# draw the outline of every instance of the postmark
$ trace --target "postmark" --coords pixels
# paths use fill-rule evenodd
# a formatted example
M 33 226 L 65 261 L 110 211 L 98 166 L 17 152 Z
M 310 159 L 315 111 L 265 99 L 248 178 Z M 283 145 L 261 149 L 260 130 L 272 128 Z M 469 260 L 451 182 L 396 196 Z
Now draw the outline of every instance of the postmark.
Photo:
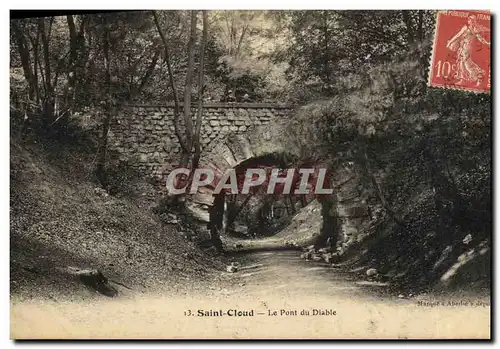
M 490 20 L 491 16 L 489 11 L 454 10 L 452 11 L 439 11 L 437 14 L 435 35 L 429 73 L 428 86 L 433 87 L 458 89 L 483 93 L 489 93 L 491 88 L 490 52 L 491 42 L 491 29 Z

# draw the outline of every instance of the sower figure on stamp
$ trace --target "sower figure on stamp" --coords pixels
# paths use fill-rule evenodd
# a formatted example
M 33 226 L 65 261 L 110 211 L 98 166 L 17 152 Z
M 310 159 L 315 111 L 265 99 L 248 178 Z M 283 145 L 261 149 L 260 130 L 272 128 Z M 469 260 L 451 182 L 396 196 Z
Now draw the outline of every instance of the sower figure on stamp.
M 468 18 L 468 23 L 461 28 L 459 32 L 452 37 L 447 43 L 446 47 L 451 50 L 457 52 L 457 69 L 456 78 L 458 79 L 457 84 L 462 84 L 468 82 L 476 82 L 477 86 L 481 84 L 485 72 L 477 63 L 472 60 L 471 53 L 474 42 L 474 38 L 476 38 L 483 44 L 490 46 L 490 43 L 480 34 L 486 32 L 490 32 L 490 29 L 478 23 L 477 19 L 475 15 L 470 15 Z

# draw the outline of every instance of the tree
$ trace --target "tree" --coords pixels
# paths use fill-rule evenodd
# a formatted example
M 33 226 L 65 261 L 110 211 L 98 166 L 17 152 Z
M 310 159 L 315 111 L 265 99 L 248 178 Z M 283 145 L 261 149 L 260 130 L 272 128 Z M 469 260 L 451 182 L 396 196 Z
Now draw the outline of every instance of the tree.
M 284 74 L 285 66 L 280 63 L 276 64 L 273 60 L 273 55 L 285 45 L 286 40 L 285 31 L 279 20 L 278 16 L 272 11 L 246 11 L 211 11 L 211 17 L 213 38 L 212 40 L 217 48 L 216 67 L 212 71 L 214 78 L 224 86 L 224 93 L 223 100 L 240 102 L 253 100 L 258 101 L 275 100 L 282 92 L 286 83 Z
M 200 47 L 200 60 L 199 64 L 198 87 L 198 101 L 197 116 L 195 126 L 194 138 L 193 139 L 194 151 L 192 163 L 192 167 L 193 169 L 198 167 L 201 155 L 201 151 L 200 134 L 202 121 L 203 109 L 203 95 L 205 86 L 204 82 L 205 72 L 204 70 L 205 66 L 205 47 L 207 42 L 208 30 L 208 16 L 207 11 L 202 11 L 203 17 L 203 28 L 202 39 Z
M 105 113 L 102 128 L 99 149 L 98 160 L 96 169 L 96 173 L 99 180 L 103 187 L 107 188 L 108 182 L 107 174 L 105 169 L 106 163 L 107 147 L 108 137 L 112 116 L 112 107 L 114 103 L 111 87 L 111 72 L 110 65 L 111 67 L 110 56 L 110 30 L 107 21 L 107 17 L 104 18 L 102 41 L 104 57 L 104 64 L 105 68 L 104 75 L 104 80 L 106 92 L 104 104 L 104 109 Z
M 189 164 L 194 170 L 198 165 L 201 153 L 200 142 L 200 134 L 203 109 L 204 64 L 205 50 L 208 32 L 208 14 L 203 10 L 203 32 L 200 47 L 200 55 L 198 79 L 198 107 L 196 119 L 193 118 L 191 107 L 191 100 L 193 77 L 195 66 L 195 51 L 197 25 L 197 11 L 191 11 L 190 22 L 190 33 L 187 51 L 187 69 L 184 87 L 184 96 L 183 109 L 184 133 L 179 130 L 180 108 L 180 104 L 178 94 L 171 62 L 170 51 L 166 36 L 160 25 L 159 17 L 157 12 L 153 10 L 153 15 L 156 26 L 164 46 L 164 57 L 167 64 L 170 85 L 174 95 L 175 110 L 174 115 L 174 119 L 175 131 L 181 147 L 180 166 L 185 167 Z
M 352 80 L 351 75 L 357 75 L 368 66 L 390 61 L 396 56 L 417 51 L 423 61 L 429 53 L 430 47 L 428 43 L 433 30 L 433 11 L 359 11 L 291 11 L 287 13 L 290 36 L 288 48 L 278 58 L 289 62 L 288 78 L 293 84 L 289 97 L 301 103 L 326 96 L 332 96 L 338 93 L 339 85 L 344 85 L 346 80 Z M 415 47 L 426 45 L 425 49 L 414 51 Z

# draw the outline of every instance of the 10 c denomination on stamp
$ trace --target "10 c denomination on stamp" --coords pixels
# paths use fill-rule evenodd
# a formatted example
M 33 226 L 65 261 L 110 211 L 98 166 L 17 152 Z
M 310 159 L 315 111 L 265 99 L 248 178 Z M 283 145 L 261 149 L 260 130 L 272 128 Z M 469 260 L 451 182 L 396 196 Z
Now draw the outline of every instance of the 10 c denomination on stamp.
M 459 89 L 478 92 L 490 93 L 491 83 L 490 61 L 491 53 L 490 49 L 491 43 L 491 16 L 489 11 L 455 10 L 457 11 L 439 11 L 437 14 L 435 35 L 429 76 L 428 85 L 432 87 Z

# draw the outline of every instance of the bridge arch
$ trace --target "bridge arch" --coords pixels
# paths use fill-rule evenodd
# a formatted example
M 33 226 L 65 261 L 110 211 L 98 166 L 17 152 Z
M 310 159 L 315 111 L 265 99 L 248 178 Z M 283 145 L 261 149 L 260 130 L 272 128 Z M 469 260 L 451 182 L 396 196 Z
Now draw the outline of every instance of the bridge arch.
M 316 135 L 309 128 L 311 122 L 307 108 L 303 110 L 301 118 L 296 118 L 292 107 L 280 104 L 230 103 L 214 103 L 204 105 L 202 128 L 202 150 L 200 167 L 212 167 L 221 171 L 238 166 L 251 159 L 258 159 L 275 154 L 288 154 L 303 160 L 305 154 L 311 151 L 307 144 Z M 109 148 L 118 155 L 120 160 L 125 160 L 143 175 L 155 179 L 159 184 L 160 192 L 164 188 L 167 176 L 178 165 L 179 145 L 174 131 L 173 120 L 174 116 L 172 103 L 163 105 L 127 105 L 122 108 L 114 119 L 109 134 Z M 215 198 L 209 191 L 200 191 L 188 200 L 204 210 L 203 217 L 208 217 Z M 332 210 L 327 208 L 335 204 L 335 195 L 332 195 L 333 204 L 325 203 L 325 215 L 329 215 Z M 290 124 L 294 125 L 295 134 L 288 134 Z M 194 105 L 191 111 L 196 112 Z
M 286 120 L 275 120 L 264 126 L 254 127 L 244 134 L 230 134 L 208 152 L 204 153 L 200 162 L 200 167 L 212 169 L 222 173 L 229 169 L 234 169 L 238 172 L 252 167 L 267 166 L 282 168 L 299 168 L 308 160 L 302 158 L 300 148 L 292 146 L 290 140 L 284 132 Z M 193 200 L 208 205 L 210 238 L 216 248 L 222 251 L 221 235 L 226 233 L 227 217 L 226 195 L 224 193 L 214 194 L 213 188 L 205 188 L 200 192 L 194 195 Z M 334 247 L 340 230 L 340 223 L 335 212 L 336 202 L 335 193 L 331 195 L 322 195 L 317 197 L 322 207 L 323 222 L 321 231 L 316 242 L 318 246 L 324 245 L 329 237 Z

